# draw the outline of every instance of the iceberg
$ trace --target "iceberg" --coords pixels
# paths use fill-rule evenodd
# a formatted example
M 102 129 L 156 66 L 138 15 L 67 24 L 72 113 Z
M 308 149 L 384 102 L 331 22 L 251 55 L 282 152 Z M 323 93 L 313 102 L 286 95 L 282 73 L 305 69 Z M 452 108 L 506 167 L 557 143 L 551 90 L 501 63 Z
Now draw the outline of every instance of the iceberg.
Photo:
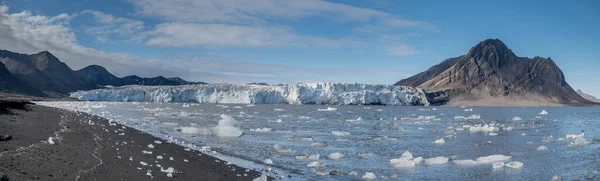
M 299 105 L 303 104 L 336 105 L 397 105 L 401 106 L 408 105 L 417 105 L 428 106 L 429 103 L 422 89 L 403 86 L 369 84 L 349 83 L 300 83 L 300 84 L 277 86 L 270 86 L 239 84 L 219 84 L 197 85 L 165 86 L 126 86 L 107 89 L 100 89 L 85 91 L 80 91 L 69 94 L 72 97 L 84 101 L 134 102 L 187 102 L 210 103 L 253 104 L 290 104 Z

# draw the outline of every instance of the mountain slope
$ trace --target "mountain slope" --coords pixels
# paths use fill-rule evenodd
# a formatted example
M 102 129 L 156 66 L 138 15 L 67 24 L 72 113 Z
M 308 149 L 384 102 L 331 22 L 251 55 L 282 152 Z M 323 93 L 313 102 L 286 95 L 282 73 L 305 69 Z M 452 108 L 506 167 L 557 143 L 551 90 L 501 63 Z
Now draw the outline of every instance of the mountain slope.
M 396 85 L 409 86 L 416 87 L 422 84 L 428 80 L 433 78 L 449 68 L 458 62 L 463 56 L 459 56 L 459 57 L 450 58 L 445 60 L 441 63 L 432 67 L 427 70 L 416 75 L 399 81 L 394 84 Z
M 13 76 L 13 74 L 7 69 L 3 63 L 0 63 L 0 92 L 22 94 L 34 96 L 47 96 L 47 95 L 40 91 L 34 88 L 26 83 L 20 81 L 20 80 Z
M 586 105 L 591 103 L 580 96 L 573 90 L 565 80 L 564 74 L 556 64 L 549 58 L 536 57 L 532 59 L 524 57 L 518 57 L 501 41 L 497 39 L 489 39 L 479 43 L 463 56 L 453 65 L 442 71 L 445 66 L 438 68 L 431 67 L 436 71 L 430 71 L 429 74 L 423 73 L 400 81 L 395 85 L 416 85 L 423 80 L 427 80 L 417 86 L 429 92 L 430 101 L 434 104 L 465 105 L 529 106 L 542 105 Z
M 49 52 L 45 51 L 35 54 L 28 55 L 15 53 L 10 51 L 0 50 L 0 61 L 5 64 L 7 69 L 21 79 L 26 81 L 36 88 L 43 91 L 60 93 L 62 94 L 78 90 L 87 90 L 97 88 L 96 86 L 88 83 L 64 63 Z
M 600 103 L 600 99 L 596 98 L 596 97 L 589 94 L 582 92 L 579 88 L 576 92 L 585 99 L 591 101 Z
M 104 67 L 96 65 L 91 65 L 76 71 L 76 73 L 86 80 L 88 83 L 100 86 L 109 85 L 116 86 L 120 86 L 124 85 L 124 84 L 121 78 L 117 77 L 104 68 Z

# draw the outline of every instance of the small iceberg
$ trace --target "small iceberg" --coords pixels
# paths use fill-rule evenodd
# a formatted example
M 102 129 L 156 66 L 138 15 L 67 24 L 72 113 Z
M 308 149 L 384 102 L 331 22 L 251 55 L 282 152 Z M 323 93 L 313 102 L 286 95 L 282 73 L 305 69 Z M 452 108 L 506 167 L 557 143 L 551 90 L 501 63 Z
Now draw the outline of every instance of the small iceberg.
M 541 115 L 547 115 L 550 113 L 546 112 L 548 111 L 542 110 L 543 111 L 538 114 Z
M 337 108 L 331 107 L 329 107 L 325 109 L 318 109 L 318 111 L 337 111 Z
M 425 159 L 425 165 L 429 166 L 434 165 L 439 165 L 446 164 L 448 162 L 449 158 L 441 156 L 442 157 L 438 157 Z
M 344 156 L 343 154 L 338 152 L 335 152 L 328 155 L 329 160 L 330 159 L 333 160 L 341 160 Z
M 523 163 L 521 162 L 516 161 L 512 161 L 512 162 L 506 164 L 505 166 L 509 168 L 515 169 L 519 169 L 523 167 Z
M 445 141 L 442 137 L 441 139 L 435 140 L 434 143 L 440 145 L 445 143 Z

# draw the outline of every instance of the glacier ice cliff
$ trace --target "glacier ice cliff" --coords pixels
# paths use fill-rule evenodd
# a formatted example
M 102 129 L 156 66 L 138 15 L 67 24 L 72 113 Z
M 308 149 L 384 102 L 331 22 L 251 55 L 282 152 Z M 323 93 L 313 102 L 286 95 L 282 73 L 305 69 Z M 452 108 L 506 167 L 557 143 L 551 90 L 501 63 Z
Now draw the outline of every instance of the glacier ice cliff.
M 259 104 L 318 104 L 341 105 L 408 105 L 425 106 L 429 105 L 425 94 L 421 89 L 417 88 L 402 86 L 351 83 L 300 83 L 300 84 L 276 86 L 255 85 L 241 84 L 219 84 L 197 85 L 167 86 L 128 86 L 77 92 L 71 93 L 71 97 L 84 101 L 137 102 L 183 102 L 216 103 Z

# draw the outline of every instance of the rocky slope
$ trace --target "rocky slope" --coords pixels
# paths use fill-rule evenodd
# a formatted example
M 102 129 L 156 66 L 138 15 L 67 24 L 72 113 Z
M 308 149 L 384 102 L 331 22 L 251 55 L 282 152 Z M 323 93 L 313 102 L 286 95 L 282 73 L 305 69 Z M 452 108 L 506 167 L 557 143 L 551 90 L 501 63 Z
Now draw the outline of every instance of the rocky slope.
M 596 98 L 596 97 L 589 94 L 585 93 L 579 89 L 576 92 L 585 99 L 591 101 L 595 102 L 599 102 L 600 104 L 600 99 Z
M 96 86 L 88 83 L 73 70 L 49 52 L 45 51 L 35 54 L 28 55 L 15 53 L 10 51 L 0 50 L 0 62 L 4 63 L 6 67 L 11 73 L 19 78 L 28 82 L 37 89 L 42 91 L 62 94 L 79 90 L 88 90 L 97 88 Z
M 3 63 L 0 63 L 0 92 L 9 93 L 21 93 L 26 95 L 35 96 L 47 96 L 44 93 L 34 88 L 27 83 L 23 82 L 18 79 L 7 69 Z
M 467 105 L 492 106 L 533 106 L 546 105 L 550 106 L 563 105 L 588 105 L 593 103 L 583 98 L 574 91 L 565 80 L 564 74 L 552 59 L 539 57 L 530 58 L 517 56 L 501 41 L 497 39 L 488 39 L 471 48 L 466 55 L 444 61 L 426 71 L 409 78 L 399 81 L 394 85 L 416 86 L 428 92 L 428 96 L 432 104 Z

